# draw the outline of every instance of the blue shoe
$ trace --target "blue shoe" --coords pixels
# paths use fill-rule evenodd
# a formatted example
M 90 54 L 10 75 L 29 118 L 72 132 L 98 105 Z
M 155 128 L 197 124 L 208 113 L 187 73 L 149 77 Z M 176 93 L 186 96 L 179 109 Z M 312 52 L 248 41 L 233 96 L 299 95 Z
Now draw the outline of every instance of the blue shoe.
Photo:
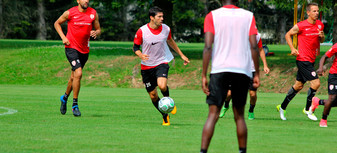
M 67 102 L 68 101 L 64 100 L 64 96 L 63 94 L 60 98 L 61 103 L 60 110 L 60 111 L 62 115 L 66 114 L 67 108 Z
M 72 107 L 73 115 L 76 117 L 81 116 L 81 112 L 79 110 L 78 105 L 76 105 Z

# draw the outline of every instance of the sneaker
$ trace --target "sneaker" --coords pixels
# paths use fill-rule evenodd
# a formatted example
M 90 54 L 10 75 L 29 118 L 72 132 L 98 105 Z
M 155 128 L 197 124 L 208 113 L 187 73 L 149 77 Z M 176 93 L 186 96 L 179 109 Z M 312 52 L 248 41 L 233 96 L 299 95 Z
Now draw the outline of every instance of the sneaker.
M 225 113 L 229 110 L 229 106 L 228 108 L 222 107 L 221 111 L 219 115 L 220 118 L 224 117 Z
M 327 120 L 321 119 L 319 126 L 322 127 L 327 127 Z
M 255 119 L 254 114 L 254 112 L 248 112 L 248 120 L 254 120 Z
M 276 107 L 278 112 L 280 113 L 280 117 L 282 120 L 286 120 L 285 113 L 286 115 L 286 110 L 283 110 L 281 107 L 281 105 L 277 105 L 277 107 Z
M 312 100 L 312 104 L 309 110 L 309 111 L 314 112 L 317 107 L 318 109 L 320 99 L 317 97 L 313 97 Z
M 169 115 L 168 114 L 165 116 L 163 116 L 163 121 L 162 125 L 165 126 L 169 126 L 170 124 L 169 119 Z
M 61 114 L 64 115 L 66 114 L 67 108 L 67 102 L 68 101 L 64 100 L 64 96 L 63 94 L 60 98 L 61 103 L 60 110 Z
M 171 114 L 174 114 L 172 115 L 176 114 L 177 110 L 176 106 L 175 104 L 173 111 L 172 109 Z
M 307 115 L 308 118 L 314 121 L 318 120 L 317 119 L 317 118 L 314 114 L 313 112 L 309 111 L 306 111 L 304 107 L 303 112 L 303 113 Z M 310 110 L 310 108 L 308 109 Z
M 80 116 L 81 116 L 81 112 L 79 110 L 78 105 L 76 105 L 72 107 L 73 114 L 75 117 Z

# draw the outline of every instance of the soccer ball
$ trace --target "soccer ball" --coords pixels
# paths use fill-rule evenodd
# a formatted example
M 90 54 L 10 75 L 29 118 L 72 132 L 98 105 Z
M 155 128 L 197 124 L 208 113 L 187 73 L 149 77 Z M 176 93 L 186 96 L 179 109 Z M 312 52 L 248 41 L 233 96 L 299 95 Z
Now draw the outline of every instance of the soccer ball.
M 159 110 L 164 113 L 170 113 L 174 108 L 175 104 L 172 98 L 168 97 L 164 97 L 160 99 L 158 106 Z

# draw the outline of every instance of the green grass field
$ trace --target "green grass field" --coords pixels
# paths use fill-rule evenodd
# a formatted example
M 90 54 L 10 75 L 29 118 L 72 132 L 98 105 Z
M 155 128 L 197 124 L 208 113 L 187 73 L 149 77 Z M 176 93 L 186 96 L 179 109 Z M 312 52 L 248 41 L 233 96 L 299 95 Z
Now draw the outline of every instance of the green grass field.
M 171 96 L 175 101 L 178 108 L 178 113 L 170 116 L 171 126 L 163 127 L 161 116 L 153 107 L 147 94 L 141 83 L 141 78 L 139 72 L 139 59 L 133 55 L 131 42 L 92 42 L 90 57 L 85 68 L 79 100 L 79 106 L 83 117 L 76 118 L 72 115 L 70 102 L 67 115 L 61 115 L 59 110 L 60 104 L 59 98 L 64 92 L 69 75 L 70 67 L 64 54 L 64 49 L 60 41 L 4 40 L 0 40 L 0 152 L 108 152 L 137 153 L 198 152 L 200 148 L 202 129 L 207 117 L 208 107 L 205 103 L 205 97 L 200 88 L 200 80 L 202 53 L 203 44 L 178 44 L 182 51 L 191 59 L 191 63 L 184 68 L 181 59 L 176 58 L 175 64 L 171 63 L 169 82 Z M 296 153 L 301 152 L 316 153 L 337 152 L 335 145 L 336 132 L 337 126 L 336 109 L 332 108 L 328 121 L 328 128 L 319 128 L 319 121 L 314 122 L 308 119 L 302 112 L 305 105 L 306 89 L 295 97 L 287 109 L 287 121 L 282 121 L 275 107 L 282 102 L 286 92 L 295 78 L 294 68 L 295 57 L 288 56 L 289 48 L 285 45 L 269 45 L 269 49 L 276 54 L 267 58 L 271 71 L 271 75 L 261 75 L 261 86 L 258 93 L 258 101 L 255 110 L 255 121 L 246 121 L 248 126 L 248 152 L 261 153 Z M 224 118 L 220 118 L 208 152 L 237 152 L 238 148 L 233 113 L 230 109 Z M 326 75 L 320 79 L 322 84 L 318 94 L 318 98 L 327 98 L 326 91 Z M 323 108 L 320 106 L 315 113 L 320 120 Z M 18 110 L 16 113 L 5 115 L 8 109 Z M 321 46 L 322 54 L 331 46 Z
M 118 152 L 139 153 L 198 152 L 200 148 L 201 132 L 207 116 L 208 107 L 205 103 L 205 95 L 199 90 L 171 90 L 171 97 L 175 100 L 178 110 L 177 115 L 171 115 L 171 126 L 165 127 L 161 125 L 162 121 L 160 114 L 154 109 L 144 89 L 82 87 L 81 91 L 79 105 L 82 112 L 82 117 L 73 117 L 70 104 L 66 115 L 61 115 L 59 111 L 59 96 L 63 93 L 64 87 L 60 86 L 12 85 L 0 85 L 0 107 L 16 109 L 17 113 L 9 115 L 0 115 L 0 126 L 1 135 L 0 144 L 1 152 Z M 256 119 L 252 121 L 246 120 L 248 128 L 248 152 L 265 153 L 276 152 L 282 153 L 289 152 L 297 153 L 301 152 L 316 153 L 337 152 L 335 144 L 337 121 L 335 116 L 336 110 L 332 109 L 327 128 L 320 128 L 317 122 L 309 120 L 302 112 L 306 95 L 300 94 L 289 104 L 287 117 L 287 121 L 281 121 L 275 107 L 284 98 L 284 94 L 266 94 L 260 93 L 255 112 Z M 238 148 L 232 110 L 229 110 L 224 118 L 220 118 L 208 152 L 237 152 Z M 317 109 L 316 115 L 320 118 L 323 107 Z M 0 108 L 0 113 L 7 111 Z

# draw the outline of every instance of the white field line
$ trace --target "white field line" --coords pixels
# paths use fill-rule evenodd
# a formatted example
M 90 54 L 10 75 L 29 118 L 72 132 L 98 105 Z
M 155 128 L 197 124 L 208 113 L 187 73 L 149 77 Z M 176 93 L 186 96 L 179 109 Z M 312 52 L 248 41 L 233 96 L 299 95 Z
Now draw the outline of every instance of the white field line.
M 0 112 L 0 116 L 3 115 L 8 115 L 13 114 L 19 111 L 17 111 L 17 110 L 9 108 L 4 107 L 0 107 L 0 109 L 4 109 L 8 111 L 7 112 L 1 113 Z

